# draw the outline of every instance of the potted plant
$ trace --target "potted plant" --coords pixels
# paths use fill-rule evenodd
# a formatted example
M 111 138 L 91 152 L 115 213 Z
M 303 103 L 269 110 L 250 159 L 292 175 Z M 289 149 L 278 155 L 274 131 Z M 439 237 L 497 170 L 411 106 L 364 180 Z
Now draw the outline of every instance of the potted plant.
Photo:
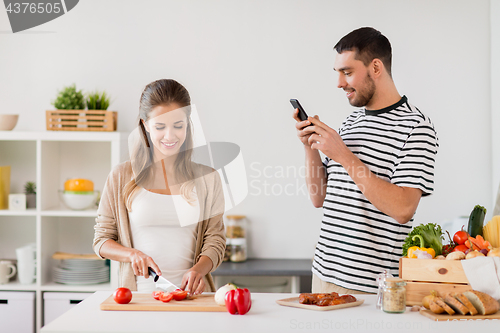
M 55 111 L 46 111 L 46 124 L 47 130 L 94 131 L 115 131 L 117 126 L 117 112 L 113 111 L 106 111 L 110 104 L 110 99 L 105 91 L 100 92 L 96 91 L 84 95 L 81 90 L 77 90 L 75 84 L 66 87 L 58 93 L 57 98 L 51 103 L 59 110 Z M 84 110 L 86 106 L 88 110 Z
M 105 91 L 100 92 L 96 90 L 96 91 L 87 94 L 86 97 L 85 102 L 88 110 L 106 110 L 109 106 L 110 102 L 110 98 L 109 97 Z
M 36 208 L 36 186 L 35 182 L 33 182 L 29 181 L 25 183 L 24 188 L 24 192 L 26 196 L 26 207 L 29 208 Z

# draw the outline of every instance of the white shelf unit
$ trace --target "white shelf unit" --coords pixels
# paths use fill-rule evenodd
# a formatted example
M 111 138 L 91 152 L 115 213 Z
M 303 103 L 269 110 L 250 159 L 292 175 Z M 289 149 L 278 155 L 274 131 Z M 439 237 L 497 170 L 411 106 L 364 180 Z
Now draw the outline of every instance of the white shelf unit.
M 53 282 L 52 275 L 53 267 L 59 263 L 51 257 L 57 251 L 76 253 L 92 253 L 93 229 L 97 212 L 96 208 L 82 211 L 70 210 L 60 203 L 59 190 L 64 190 L 64 182 L 70 178 L 85 178 L 94 181 L 94 189 L 102 192 L 107 177 L 112 167 L 128 159 L 127 144 L 128 134 L 117 132 L 76 132 L 54 131 L 38 132 L 0 131 L 0 165 L 11 165 L 11 180 L 10 193 L 23 193 L 23 187 L 26 181 L 35 181 L 37 188 L 36 208 L 23 211 L 0 210 L 0 259 L 16 259 L 15 249 L 30 243 L 36 243 L 37 268 L 36 282 L 30 285 L 20 284 L 18 280 L 0 286 L 0 291 L 36 291 L 36 331 L 39 332 L 43 324 L 43 292 L 91 292 L 101 290 L 113 290 L 118 286 L 117 271 L 117 263 L 111 262 L 111 283 L 88 285 L 66 285 Z

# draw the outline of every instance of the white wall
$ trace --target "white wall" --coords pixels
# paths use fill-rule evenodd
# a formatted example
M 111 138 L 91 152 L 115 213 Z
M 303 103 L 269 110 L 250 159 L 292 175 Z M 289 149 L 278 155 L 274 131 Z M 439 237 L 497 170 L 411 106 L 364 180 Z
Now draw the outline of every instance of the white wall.
M 424 0 L 289 1 L 285 0 L 259 1 L 89 1 L 82 1 L 70 12 L 55 20 L 25 32 L 12 35 L 5 11 L 0 12 L 0 113 L 20 113 L 20 121 L 15 130 L 44 130 L 45 113 L 58 90 L 71 83 L 84 90 L 106 89 L 114 98 L 110 109 L 119 111 L 119 131 L 130 132 L 135 124 L 140 93 L 147 83 L 160 78 L 175 78 L 187 87 L 198 110 L 208 140 L 234 142 L 241 146 L 249 179 L 250 193 L 246 200 L 230 212 L 249 216 L 251 232 L 251 256 L 268 258 L 287 257 L 311 258 L 319 231 L 322 210 L 313 208 L 303 190 L 304 178 L 293 173 L 304 164 L 301 145 L 296 137 L 289 98 L 298 98 L 310 114 L 316 114 L 335 129 L 351 110 L 343 92 L 336 88 L 336 75 L 332 70 L 334 58 L 333 45 L 344 35 L 360 26 L 373 26 L 380 30 L 391 40 L 394 52 L 393 75 L 399 90 L 434 121 L 440 140 L 440 149 L 436 163 L 435 194 L 421 201 L 415 223 L 442 222 L 460 215 L 468 215 L 476 203 L 492 209 L 492 144 L 490 74 L 490 1 Z M 289 194 L 277 194 L 286 188 Z

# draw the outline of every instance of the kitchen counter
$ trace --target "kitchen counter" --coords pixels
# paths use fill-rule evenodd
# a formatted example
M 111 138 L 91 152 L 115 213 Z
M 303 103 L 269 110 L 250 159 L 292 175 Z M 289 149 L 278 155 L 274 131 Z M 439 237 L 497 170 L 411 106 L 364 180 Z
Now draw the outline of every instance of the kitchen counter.
M 495 320 L 436 322 L 408 309 L 404 314 L 388 314 L 375 309 L 376 295 L 358 295 L 366 301 L 360 306 L 330 311 L 316 311 L 280 306 L 275 301 L 281 299 L 297 296 L 297 294 L 274 294 L 256 293 L 252 294 L 252 308 L 247 315 L 231 315 L 226 312 L 164 312 L 142 311 L 101 311 L 98 306 L 113 293 L 109 291 L 99 291 L 41 329 L 41 333 L 54 333 L 69 332 L 88 333 L 121 332 L 125 333 L 140 332 L 194 332 L 213 333 L 258 332 L 327 332 L 338 331 L 361 332 L 423 332 L 427 333 L 458 332 L 493 332 L 498 329 L 499 321 Z
M 223 285 L 219 282 L 219 277 L 226 276 L 291 276 L 291 293 L 310 292 L 310 288 L 312 276 L 312 259 L 248 259 L 243 262 L 223 262 L 212 274 L 215 280 L 217 286 Z

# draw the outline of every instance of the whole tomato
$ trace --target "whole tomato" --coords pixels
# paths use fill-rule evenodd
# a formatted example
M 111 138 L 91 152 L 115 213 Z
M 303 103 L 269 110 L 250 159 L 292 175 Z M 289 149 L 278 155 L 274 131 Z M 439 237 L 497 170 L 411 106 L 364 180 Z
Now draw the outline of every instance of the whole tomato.
M 116 289 L 113 295 L 114 301 L 120 304 L 126 304 L 130 302 L 132 298 L 132 293 L 130 289 L 122 287 Z
M 459 245 L 464 244 L 467 240 L 469 236 L 467 232 L 463 230 L 464 226 L 463 225 L 462 230 L 456 232 L 453 237 L 453 241 L 457 244 Z
M 461 245 L 457 245 L 453 250 L 453 252 L 460 251 L 464 253 L 469 249 L 466 245 L 462 244 Z

